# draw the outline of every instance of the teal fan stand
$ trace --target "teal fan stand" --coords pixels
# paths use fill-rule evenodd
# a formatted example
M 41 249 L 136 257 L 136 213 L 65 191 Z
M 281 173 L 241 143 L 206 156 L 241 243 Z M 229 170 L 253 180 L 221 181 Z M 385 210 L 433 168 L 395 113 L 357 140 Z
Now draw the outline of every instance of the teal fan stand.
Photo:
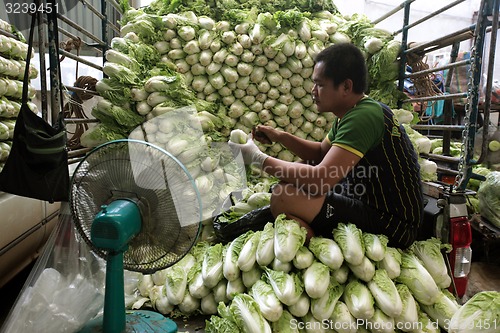
M 103 315 L 87 323 L 80 332 L 85 333 L 103 332 L 108 333 L 138 332 L 173 333 L 177 332 L 177 326 L 174 321 L 154 311 L 126 311 L 124 295 L 124 269 L 145 274 L 151 274 L 175 264 L 191 249 L 200 233 L 202 212 L 200 196 L 193 179 L 185 167 L 170 153 L 150 143 L 134 140 L 116 140 L 101 145 L 89 152 L 76 168 L 72 177 L 70 193 L 70 204 L 73 220 L 80 235 L 93 251 L 106 260 L 106 279 Z

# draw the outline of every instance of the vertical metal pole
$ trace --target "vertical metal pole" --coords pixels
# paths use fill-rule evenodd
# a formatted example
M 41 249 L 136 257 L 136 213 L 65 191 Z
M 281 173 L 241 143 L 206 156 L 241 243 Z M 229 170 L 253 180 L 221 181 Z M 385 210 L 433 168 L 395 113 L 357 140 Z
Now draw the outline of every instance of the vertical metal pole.
M 460 44 L 459 42 L 455 42 L 452 46 L 452 49 L 450 53 L 450 63 L 455 63 L 458 56 Z M 453 73 L 455 69 L 455 67 L 453 66 L 449 68 L 445 83 L 445 92 L 449 92 L 449 88 L 451 84 L 452 80 Z
M 444 109 L 443 122 L 447 125 L 452 123 L 453 114 L 453 100 L 445 100 L 443 108 Z M 443 155 L 450 155 L 451 131 L 443 131 Z M 455 63 L 458 55 L 460 43 L 454 43 L 450 55 L 450 62 Z M 449 92 L 449 88 L 451 83 L 451 78 L 455 69 L 453 67 L 449 69 L 446 79 L 445 86 L 445 92 Z
M 406 70 L 406 55 L 408 35 L 408 28 L 410 13 L 410 4 L 414 1 L 406 1 L 404 5 L 404 21 L 402 31 L 402 47 L 400 59 L 400 68 L 398 84 L 398 88 L 400 91 L 404 91 L 404 78 Z M 398 108 L 401 108 L 403 103 L 402 100 L 398 100 Z
M 59 45 L 58 40 L 59 40 L 58 36 L 57 23 L 56 2 L 53 0 L 48 0 L 47 2 L 54 10 L 49 13 L 47 13 L 48 33 L 49 59 L 50 71 L 51 103 L 51 118 L 53 122 L 57 117 L 61 109 L 62 101 L 61 78 L 59 65 L 58 50 Z
M 103 18 L 101 22 L 102 30 L 102 40 L 104 44 L 103 47 L 103 53 L 102 51 L 103 57 L 103 65 L 105 61 L 105 53 L 108 48 L 108 31 L 107 27 L 108 19 L 107 4 L 106 0 L 101 0 L 101 12 L 103 16 Z
M 494 1 L 482 0 L 477 25 L 475 32 L 475 42 L 474 49 L 471 56 L 473 56 L 471 67 L 473 71 L 471 74 L 472 78 L 469 82 L 469 87 L 468 87 L 470 96 L 468 101 L 466 113 L 468 114 L 468 122 L 464 125 L 468 127 L 465 139 L 465 155 L 463 158 L 464 167 L 462 169 L 463 173 L 456 189 L 460 191 L 464 191 L 472 173 L 472 167 L 474 156 L 474 147 L 477 123 L 477 119 L 479 98 L 479 87 L 481 76 L 481 68 L 484 49 L 484 41 L 487 25 L 487 16 L 493 12 L 492 7 Z
M 40 73 L 40 80 L 41 90 L 40 88 L 41 108 L 42 118 L 46 120 L 48 119 L 48 110 L 47 87 L 46 65 L 45 58 L 46 51 L 45 46 L 45 37 L 43 19 L 43 15 L 41 11 L 37 11 L 35 15 L 37 15 L 37 19 L 38 39 L 39 45 L 38 47 L 39 51 Z
M 487 156 L 488 148 L 488 131 L 490 115 L 492 85 L 494 68 L 496 44 L 497 38 L 497 33 L 499 25 L 499 0 L 493 0 L 492 26 L 490 40 L 489 55 L 488 60 L 487 75 L 486 80 L 485 99 L 483 105 L 483 125 L 482 142 L 481 153 L 477 163 L 482 163 Z

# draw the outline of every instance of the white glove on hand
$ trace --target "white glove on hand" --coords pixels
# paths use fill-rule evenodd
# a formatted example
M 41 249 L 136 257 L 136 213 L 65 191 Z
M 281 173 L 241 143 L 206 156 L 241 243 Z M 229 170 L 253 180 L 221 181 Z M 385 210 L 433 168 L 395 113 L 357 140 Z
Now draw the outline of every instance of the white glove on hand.
M 269 156 L 261 151 L 258 147 L 253 140 L 253 138 L 250 134 L 246 143 L 244 144 L 240 144 L 234 143 L 230 141 L 229 145 L 233 151 L 233 153 L 238 153 L 240 150 L 245 164 L 248 165 L 255 165 L 261 169 L 263 168 L 263 164 L 265 160 Z

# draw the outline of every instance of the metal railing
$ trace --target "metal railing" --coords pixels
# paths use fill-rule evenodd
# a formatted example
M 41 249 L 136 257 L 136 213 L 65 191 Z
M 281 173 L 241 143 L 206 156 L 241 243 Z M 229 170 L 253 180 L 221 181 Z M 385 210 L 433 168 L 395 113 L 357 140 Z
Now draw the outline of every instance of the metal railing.
M 467 183 L 472 174 L 472 166 L 481 163 L 484 159 L 487 152 L 487 131 L 483 131 L 483 137 L 481 151 L 478 158 L 474 160 L 474 144 L 477 128 L 480 83 L 483 60 L 488 57 L 488 67 L 486 71 L 486 88 L 482 110 L 485 124 L 489 124 L 491 100 L 491 93 L 494 64 L 494 55 L 498 25 L 499 0 L 482 0 L 476 23 L 429 41 L 417 44 L 409 43 L 408 36 L 409 30 L 416 27 L 464 2 L 464 0 L 458 0 L 450 3 L 436 10 L 422 18 L 410 23 L 411 4 L 417 0 L 407 0 L 371 23 L 376 24 L 403 10 L 403 25 L 401 29 L 393 32 L 393 36 L 401 34 L 402 50 L 400 56 L 400 66 L 398 82 L 398 89 L 404 92 L 404 79 L 410 79 L 427 78 L 434 73 L 448 70 L 443 93 L 438 92 L 413 98 L 402 99 L 398 103 L 399 108 L 405 103 L 444 101 L 442 124 L 438 125 L 430 123 L 414 125 L 413 128 L 420 131 L 441 131 L 443 138 L 443 155 L 449 155 L 452 132 L 462 131 L 463 145 L 463 150 L 458 160 L 459 170 L 440 168 L 440 172 L 458 176 L 454 187 L 458 190 L 464 190 Z M 421 69 L 410 73 L 406 72 L 409 56 L 418 56 L 423 57 L 428 53 L 446 48 L 451 46 L 450 58 L 447 64 L 432 68 Z M 450 93 L 451 79 L 456 69 L 465 66 L 470 67 L 467 90 Z M 464 125 L 453 124 L 453 103 L 459 99 L 466 99 Z M 460 43 L 472 40 L 471 59 L 457 60 Z M 489 53 L 485 55 L 486 34 L 491 34 L 489 49 Z M 457 158 L 450 159 L 445 157 L 440 160 L 456 164 Z M 440 159 L 435 155 L 431 155 L 432 159 Z M 433 115 L 427 120 L 432 120 Z
M 41 87 L 40 92 L 42 116 L 46 119 L 56 119 L 58 113 L 62 106 L 65 112 L 65 120 L 68 130 L 68 140 L 69 158 L 68 163 L 78 162 L 88 150 L 80 145 L 79 137 L 93 123 L 98 121 L 86 115 L 83 106 L 84 101 L 98 96 L 94 86 L 89 84 L 81 86 L 77 85 L 81 77 L 79 73 L 79 66 L 86 66 L 102 72 L 105 59 L 105 52 L 109 47 L 110 39 L 119 34 L 118 20 L 122 13 L 119 4 L 113 0 L 81 0 L 74 6 L 79 16 L 87 17 L 89 22 L 101 22 L 90 26 L 86 19 L 81 22 L 76 22 L 70 15 L 57 13 L 58 28 L 56 32 L 48 22 L 47 17 L 39 12 L 38 37 L 38 51 L 40 55 L 40 73 Z M 59 82 L 59 78 L 51 74 L 50 89 L 46 83 L 47 64 L 45 62 L 45 53 L 49 54 L 49 68 L 54 68 L 65 59 L 69 59 L 75 62 L 76 82 L 70 85 Z M 103 59 L 101 64 L 86 59 L 82 54 L 82 50 Z M 66 40 L 67 44 L 61 43 L 54 45 L 56 39 Z M 58 93 L 58 88 L 64 92 L 63 97 Z M 53 48 L 57 48 L 58 56 Z M 100 27 L 100 32 L 96 33 Z

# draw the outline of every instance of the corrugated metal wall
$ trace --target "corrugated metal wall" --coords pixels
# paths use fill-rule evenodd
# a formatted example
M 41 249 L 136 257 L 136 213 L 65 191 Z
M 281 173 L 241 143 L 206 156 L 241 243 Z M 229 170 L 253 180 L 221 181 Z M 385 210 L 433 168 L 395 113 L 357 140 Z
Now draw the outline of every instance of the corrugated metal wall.
M 63 20 L 68 20 L 73 22 L 80 26 L 86 31 L 102 40 L 102 19 L 91 10 L 91 7 L 95 8 L 97 12 L 102 13 L 102 6 L 105 5 L 107 9 L 108 21 L 118 27 L 119 14 L 110 3 L 104 0 L 57 0 L 58 12 L 64 17 L 59 23 L 60 29 L 69 32 L 70 35 L 74 35 L 81 38 L 85 44 L 94 44 L 96 41 L 76 29 Z M 19 6 L 20 3 L 14 0 L 0 0 L 0 18 L 12 24 L 27 37 L 29 32 L 30 19 L 30 15 L 22 12 L 26 10 Z M 97 55 L 95 50 L 92 47 L 82 46 L 82 54 L 87 55 Z M 108 27 L 108 43 L 117 33 Z M 66 34 L 60 34 L 60 41 L 63 42 L 69 38 Z M 12 12 L 17 9 L 16 13 Z M 35 40 L 38 41 L 36 35 Z

